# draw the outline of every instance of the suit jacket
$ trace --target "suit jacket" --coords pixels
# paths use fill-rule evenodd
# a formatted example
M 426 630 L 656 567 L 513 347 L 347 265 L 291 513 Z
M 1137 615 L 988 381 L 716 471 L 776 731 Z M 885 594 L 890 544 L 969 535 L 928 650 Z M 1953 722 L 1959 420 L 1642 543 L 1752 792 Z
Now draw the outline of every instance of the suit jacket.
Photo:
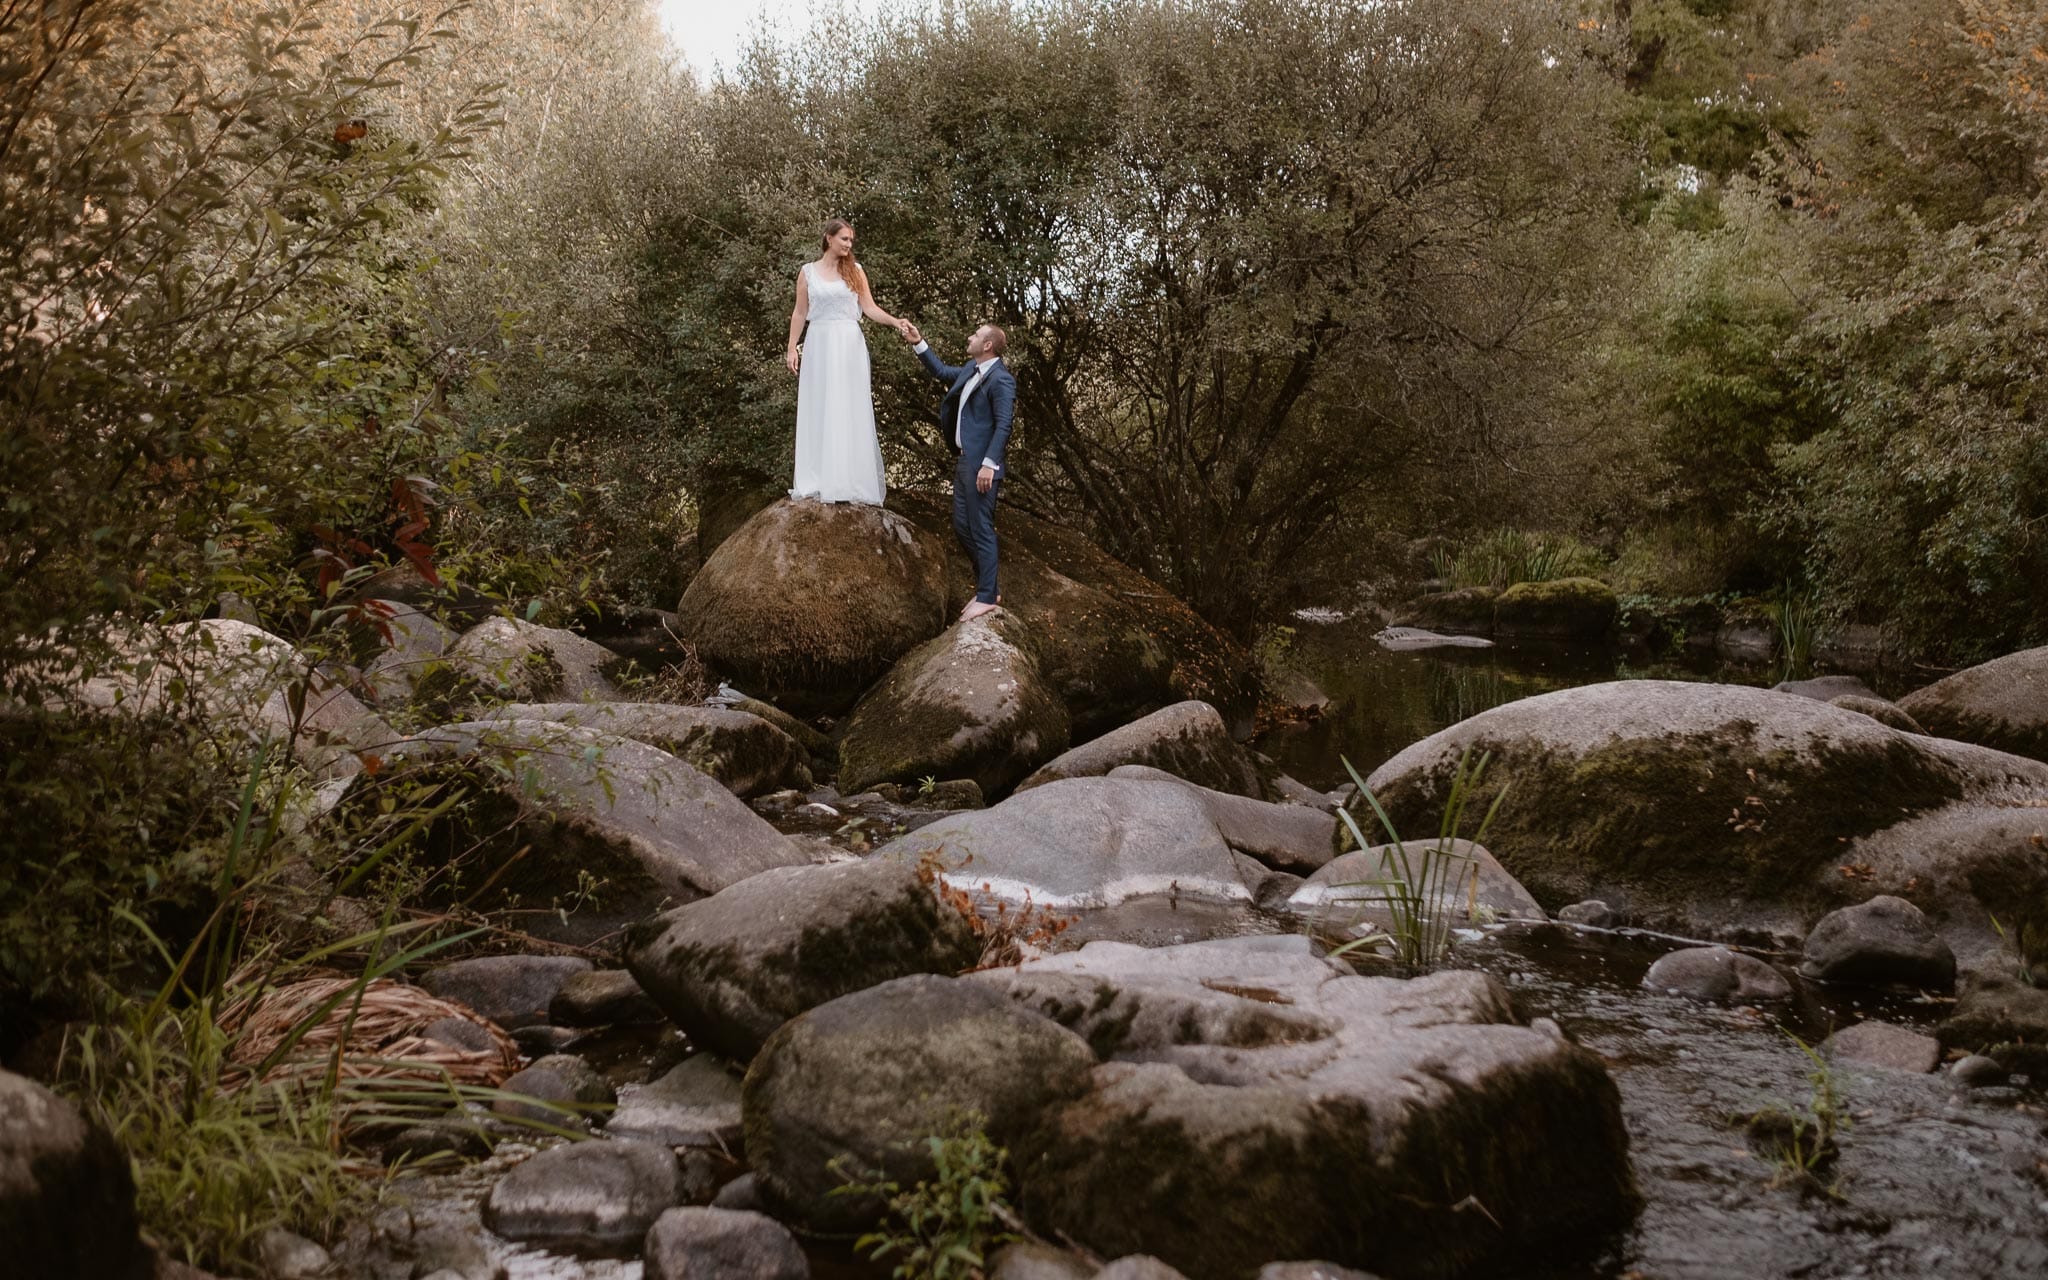
M 980 456 L 1001 471 L 1004 463 L 1004 453 L 1011 430 L 1016 392 L 1015 379 L 1000 357 L 994 360 L 963 409 L 959 398 L 979 366 L 971 362 L 961 366 L 945 365 L 928 346 L 918 357 L 933 377 L 951 384 L 938 412 L 939 428 L 948 447 L 954 454 L 967 453 Z

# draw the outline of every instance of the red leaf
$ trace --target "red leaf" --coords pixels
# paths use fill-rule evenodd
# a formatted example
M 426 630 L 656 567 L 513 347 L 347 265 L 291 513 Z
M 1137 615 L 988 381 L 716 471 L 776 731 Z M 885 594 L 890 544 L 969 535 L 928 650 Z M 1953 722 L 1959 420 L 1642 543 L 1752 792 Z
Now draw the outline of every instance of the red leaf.
M 442 582 L 433 564 L 433 551 L 430 546 L 416 542 L 400 544 L 400 550 L 431 586 L 442 587 Z

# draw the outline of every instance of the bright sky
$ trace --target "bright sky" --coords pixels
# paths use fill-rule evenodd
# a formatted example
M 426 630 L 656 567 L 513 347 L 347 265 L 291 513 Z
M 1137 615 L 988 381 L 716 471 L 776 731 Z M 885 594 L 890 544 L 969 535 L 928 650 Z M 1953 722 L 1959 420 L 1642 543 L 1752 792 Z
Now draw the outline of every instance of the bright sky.
M 784 39 L 808 26 L 813 9 L 837 7 L 833 0 L 654 0 L 663 25 L 699 75 L 707 80 L 718 66 L 732 67 L 756 20 L 766 22 L 770 30 Z M 844 0 L 845 6 L 868 14 L 882 7 L 883 0 Z

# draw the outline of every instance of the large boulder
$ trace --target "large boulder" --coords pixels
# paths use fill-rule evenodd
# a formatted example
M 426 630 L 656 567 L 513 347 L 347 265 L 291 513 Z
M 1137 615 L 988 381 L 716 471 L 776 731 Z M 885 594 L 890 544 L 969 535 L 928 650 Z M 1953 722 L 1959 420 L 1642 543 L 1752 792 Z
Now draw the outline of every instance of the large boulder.
M 717 782 L 669 753 L 636 741 L 566 724 L 539 721 L 509 720 L 459 723 L 432 729 L 402 743 L 393 753 L 399 764 L 377 780 L 379 785 L 441 784 L 466 790 L 465 800 L 436 822 L 427 845 L 448 858 L 479 849 L 494 886 L 515 898 L 551 906 L 559 899 L 593 897 L 603 917 L 625 923 L 663 907 L 706 897 L 765 870 L 808 863 L 805 853 Z M 367 788 L 350 803 L 375 803 L 375 792 Z
M 127 1155 L 104 1129 L 88 1120 L 77 1108 L 34 1081 L 0 1069 L 0 1240 L 5 1242 L 9 1273 L 39 1280 L 150 1280 L 155 1257 L 139 1236 L 135 1205 L 135 1189 Z
M 1931 733 L 2048 761 L 2048 646 L 2019 651 L 1956 673 L 1899 699 L 1899 706 Z
M 1613 633 L 1620 608 L 1614 589 L 1597 579 L 1577 577 L 1537 582 L 1517 583 L 1504 590 L 1494 602 L 1494 635 L 1508 639 L 1563 641 L 1596 641 Z
M 1041 671 L 1070 713 L 1074 737 L 1089 740 L 1161 707 L 1195 698 L 1214 705 L 1234 732 L 1249 734 L 1259 692 L 1252 657 L 1162 586 L 1110 556 L 1080 534 L 1006 506 L 998 512 L 1003 608 L 1023 618 L 1038 641 Z M 889 502 L 947 551 L 953 581 L 965 588 L 973 573 L 951 532 L 949 500 L 901 490 Z
M 1357 977 L 1298 937 L 1237 938 L 1153 949 L 1108 942 L 970 978 L 1074 1030 L 1101 1059 L 1085 1095 L 1055 1108 L 1014 1149 L 1024 1211 L 1040 1233 L 1077 1242 L 1105 1257 L 1146 1252 L 1200 1280 L 1244 1277 L 1272 1258 L 1312 1258 L 1399 1275 L 1453 1276 L 1552 1251 L 1626 1221 L 1636 1206 L 1617 1091 L 1600 1060 L 1553 1031 L 1519 1026 L 1505 991 L 1484 974 L 1453 970 L 1411 980 Z
M 1504 786 L 1511 789 L 1486 842 L 1503 864 L 1549 907 L 1599 896 L 1641 923 L 1664 922 L 1695 929 L 1759 929 L 1799 935 L 1826 910 L 1888 892 L 1912 899 L 1944 928 L 1970 933 L 1981 946 L 1986 908 L 2003 919 L 2048 913 L 2033 887 L 2048 879 L 2048 854 L 2006 838 L 2026 811 L 2009 807 L 2048 798 L 2048 766 L 1969 745 L 1907 734 L 1814 699 L 1739 686 L 1630 680 L 1566 690 L 1511 703 L 1463 721 L 1398 753 L 1367 780 L 1400 831 L 1437 828 L 1461 754 L 1492 752 L 1492 765 L 1468 799 L 1469 813 L 1483 813 Z
M 445 653 L 446 670 L 416 683 L 416 691 L 423 696 L 461 698 L 474 692 L 490 699 L 535 703 L 621 700 L 625 696 L 609 677 L 626 661 L 591 640 L 572 632 L 507 617 L 492 617 L 467 630 Z
M 458 635 L 433 615 L 397 601 L 372 600 L 364 602 L 360 611 L 372 638 L 371 652 L 364 669 L 364 682 L 379 705 L 401 705 L 411 699 L 420 680 L 443 664 L 447 650 L 457 642 Z
M 1259 863 L 1233 850 L 1196 787 L 1166 778 L 1075 778 L 1023 791 L 991 809 L 951 814 L 883 845 L 874 856 L 912 863 L 933 863 L 948 884 L 980 898 L 1061 910 L 1102 908 L 1141 896 L 1171 896 L 1227 902 L 1251 902 L 1268 873 Z
M 1207 788 L 1147 765 L 1127 764 L 1111 769 L 1109 778 L 1173 782 L 1186 786 L 1199 801 L 1227 845 L 1234 851 L 1282 871 L 1304 875 L 1323 867 L 1333 856 L 1338 821 L 1332 808 L 1292 803 L 1274 803 L 1231 792 Z
M 1049 760 L 1018 785 L 1021 790 L 1064 778 L 1106 775 L 1121 765 L 1149 765 L 1209 789 L 1265 799 L 1258 773 L 1242 748 L 1233 740 L 1217 709 L 1201 701 L 1184 701 L 1162 709 L 1084 743 Z
M 947 534 L 943 539 L 890 512 L 874 506 L 779 500 L 755 513 L 712 550 L 676 608 L 684 636 L 704 659 L 750 692 L 798 713 L 843 712 L 906 651 L 944 630 L 958 599 L 947 575 Z
M 85 706 L 127 715 L 191 714 L 222 732 L 272 741 L 291 749 L 318 772 L 337 777 L 351 776 L 362 768 L 358 753 L 375 753 L 400 736 L 347 688 L 346 673 L 316 662 L 283 639 L 246 622 L 216 618 L 146 630 L 130 640 L 122 663 L 78 685 L 77 694 Z
M 488 719 L 543 721 L 575 725 L 658 747 L 719 781 L 738 796 L 749 797 L 784 788 L 809 789 L 812 783 L 805 750 L 792 736 L 757 715 L 715 707 L 626 702 L 600 703 L 516 703 L 490 709 Z
M 762 1200 L 778 1218 L 817 1231 L 852 1231 L 872 1227 L 883 1209 L 875 1196 L 838 1194 L 845 1181 L 914 1183 L 936 1176 L 926 1139 L 977 1122 L 998 1145 L 1013 1145 L 1036 1125 L 1044 1111 L 1083 1092 L 1096 1061 L 1082 1038 L 985 986 L 951 977 L 908 976 L 843 997 L 799 1015 L 770 1038 L 748 1072 L 742 1091 L 746 1146 Z
M 906 654 L 856 706 L 839 741 L 840 790 L 853 794 L 881 782 L 913 783 L 922 778 L 971 778 L 985 795 L 1002 796 L 1041 763 L 1066 749 L 1069 731 L 1068 713 L 1041 675 L 1030 630 L 1016 615 L 999 612 L 957 624 Z
M 867 861 L 770 870 L 704 900 L 686 905 L 635 928 L 628 940 L 627 964 L 646 992 L 696 1044 L 745 1063 L 785 1021 L 823 1003 L 894 978 L 917 973 L 954 973 L 976 962 L 983 945 L 960 911 L 939 901 L 924 871 L 908 861 Z

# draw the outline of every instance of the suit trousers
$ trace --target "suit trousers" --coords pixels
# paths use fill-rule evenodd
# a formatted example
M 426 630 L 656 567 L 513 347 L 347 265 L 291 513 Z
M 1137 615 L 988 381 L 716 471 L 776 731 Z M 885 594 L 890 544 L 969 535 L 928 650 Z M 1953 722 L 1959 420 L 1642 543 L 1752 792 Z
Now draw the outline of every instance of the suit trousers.
M 993 604 L 998 594 L 998 546 L 994 523 L 994 513 L 1002 481 L 999 472 L 986 494 L 978 492 L 977 483 L 981 462 L 979 454 L 967 450 L 961 454 L 956 466 L 954 482 L 953 524 L 957 538 L 972 560 L 976 575 L 975 600 Z

